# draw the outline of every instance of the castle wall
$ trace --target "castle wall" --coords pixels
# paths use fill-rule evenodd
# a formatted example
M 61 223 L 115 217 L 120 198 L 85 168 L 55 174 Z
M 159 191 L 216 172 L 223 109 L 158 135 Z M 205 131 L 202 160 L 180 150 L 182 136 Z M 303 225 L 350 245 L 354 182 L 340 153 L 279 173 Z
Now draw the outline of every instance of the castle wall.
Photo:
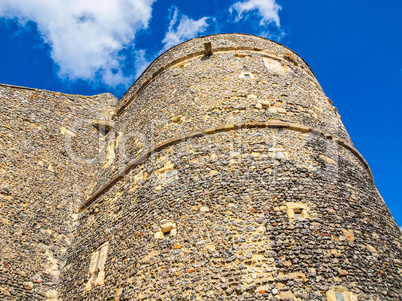
M 98 159 L 103 138 L 95 127 L 87 122 L 91 119 L 110 119 L 116 102 L 114 96 L 106 94 L 90 97 L 65 94 L 47 91 L 0 85 L 0 237 L 0 300 L 56 300 L 61 269 L 72 238 L 73 217 L 79 205 L 88 194 L 93 181 L 93 176 L 98 169 L 102 158 Z
M 354 148 L 336 110 L 303 60 L 287 48 L 262 38 L 238 34 L 198 38 L 176 46 L 159 57 L 144 73 L 119 101 L 114 117 L 115 125 L 107 151 L 107 160 L 100 171 L 98 184 L 92 190 L 92 197 L 80 207 L 79 220 L 63 274 L 62 299 L 114 300 L 206 300 L 213 297 L 222 300 L 243 300 L 247 297 L 265 300 L 334 300 L 341 295 L 346 300 L 398 300 L 401 295 L 401 233 L 374 185 L 368 165 Z M 208 57 L 204 55 L 204 42 L 211 42 L 214 54 Z
M 134 158 L 159 143 L 192 131 L 206 129 L 232 123 L 241 123 L 259 121 L 278 120 L 297 123 L 308 126 L 352 144 L 335 108 L 325 95 L 307 64 L 292 51 L 274 42 L 258 37 L 239 34 L 223 34 L 194 39 L 179 45 L 169 50 L 156 59 L 119 101 L 118 109 L 115 116 L 115 136 L 119 135 L 119 145 L 114 152 L 115 156 L 114 163 L 106 167 L 95 191 L 103 186 L 123 167 L 127 160 Z M 211 42 L 215 54 L 209 57 L 204 57 L 204 42 Z
M 248 297 L 260 300 L 286 300 L 327 300 L 326 293 L 336 291 L 360 300 L 398 300 L 401 292 L 401 279 L 398 271 L 401 267 L 401 234 L 389 211 L 381 200 L 365 167 L 353 153 L 345 149 L 317 134 L 277 129 L 240 129 L 187 140 L 154 153 L 148 160 L 134 169 L 81 213 L 79 226 L 72 251 L 68 256 L 62 294 L 72 299 L 99 300 L 169 300 L 208 300 L 214 298 L 221 300 L 243 300 Z M 88 271 L 92 253 L 105 243 L 109 243 L 103 278 L 98 280 L 99 285 L 84 291 L 89 282 Z M 170 232 L 160 235 L 168 222 L 175 224 Z M 301 219 L 296 218 L 294 209 L 301 209 Z

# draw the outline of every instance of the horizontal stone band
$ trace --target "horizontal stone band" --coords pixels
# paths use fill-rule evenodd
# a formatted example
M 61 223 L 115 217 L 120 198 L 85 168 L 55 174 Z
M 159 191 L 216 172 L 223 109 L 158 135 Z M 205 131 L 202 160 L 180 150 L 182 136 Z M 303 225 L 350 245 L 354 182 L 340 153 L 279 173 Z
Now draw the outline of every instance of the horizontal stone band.
M 79 208 L 79 212 L 81 212 L 87 208 L 100 196 L 126 175 L 133 168 L 141 164 L 152 154 L 165 148 L 179 143 L 188 139 L 200 137 L 216 133 L 247 128 L 280 128 L 287 129 L 304 133 L 311 132 L 324 137 L 333 141 L 352 152 L 363 164 L 366 168 L 374 183 L 374 181 L 372 173 L 368 164 L 361 154 L 352 146 L 341 140 L 333 137 L 332 136 L 321 132 L 313 128 L 305 126 L 300 124 L 284 122 L 279 120 L 272 120 L 265 122 L 250 122 L 242 124 L 230 124 L 226 125 L 193 132 L 175 138 L 169 139 L 158 144 L 153 148 L 145 152 L 137 158 L 129 161 L 125 167 L 113 178 L 105 185 L 88 198 Z

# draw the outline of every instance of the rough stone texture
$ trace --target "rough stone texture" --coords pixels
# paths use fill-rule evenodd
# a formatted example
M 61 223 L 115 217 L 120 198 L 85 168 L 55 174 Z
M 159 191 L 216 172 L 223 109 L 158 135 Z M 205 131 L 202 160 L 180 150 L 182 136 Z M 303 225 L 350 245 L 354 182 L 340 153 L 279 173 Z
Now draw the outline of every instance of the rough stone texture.
M 90 97 L 70 95 L 47 91 L 0 85 L 0 255 L 0 300 L 20 300 L 45 299 L 56 294 L 60 278 L 60 271 L 72 238 L 73 214 L 88 194 L 89 187 L 93 184 L 95 172 L 100 168 L 96 161 L 92 165 L 89 159 L 96 159 L 99 155 L 99 149 L 104 138 L 99 135 L 98 130 L 88 123 L 89 119 L 103 119 L 112 117 L 109 112 L 113 112 L 116 101 L 114 96 L 107 94 Z
M 47 223 L 44 234 L 61 233 L 69 239 L 62 245 L 51 235 L 46 245 L 50 251 L 36 259 L 40 246 L 36 232 L 25 240 L 17 238 L 11 225 L 5 227 L 1 243 L 7 247 L 0 282 L 0 295 L 7 299 L 118 300 L 335 300 L 401 300 L 402 234 L 375 187 L 368 164 L 354 148 L 336 110 L 324 93 L 307 64 L 294 52 L 276 43 L 255 36 L 239 34 L 223 34 L 194 39 L 176 46 L 156 59 L 119 101 L 113 115 L 98 116 L 99 109 L 90 111 L 91 100 L 104 99 L 105 95 L 89 98 L 74 96 L 73 101 L 85 101 L 76 115 L 79 120 L 85 120 L 81 132 L 72 130 L 68 110 L 46 122 L 49 131 L 77 140 L 77 149 L 98 154 L 101 143 L 101 160 L 90 166 L 71 165 L 63 175 L 56 179 L 45 177 L 43 172 L 37 172 L 30 177 L 44 179 L 35 185 L 48 193 L 47 203 L 34 204 L 23 211 L 32 220 L 20 222 L 26 230 L 31 223 Z M 29 191 L 23 169 L 33 173 L 33 159 L 17 159 L 29 153 L 8 135 L 3 142 L 11 141 L 6 149 L 16 157 L 6 172 L 15 174 L 15 186 Z M 55 262 L 61 278 L 50 285 L 34 281 L 47 262 Z M 5 192 L 5 217 L 9 220 L 21 206 Z M 48 138 L 39 150 L 42 156 L 45 149 L 55 153 L 63 148 L 61 140 L 53 142 Z M 63 100 L 54 101 L 51 91 L 29 91 L 49 96 L 40 105 L 66 103 L 69 96 L 60 96 Z M 18 102 L 20 89 L 4 87 L 6 103 Z M 54 154 L 52 168 L 46 165 L 48 173 L 58 170 L 60 157 Z M 204 56 L 206 42 L 211 42 L 213 55 Z M 31 244 L 32 252 L 23 256 L 23 244 Z M 12 123 L 13 115 L 6 110 L 1 116 L 11 116 L 4 124 Z M 8 267 L 18 260 L 25 269 Z M 18 128 L 4 134 L 22 135 Z M 19 114 L 23 109 L 17 106 L 14 111 Z M 26 192 L 21 194 L 27 199 L 32 199 Z M 41 108 L 29 107 L 34 113 Z M 15 276 L 22 271 L 26 276 Z

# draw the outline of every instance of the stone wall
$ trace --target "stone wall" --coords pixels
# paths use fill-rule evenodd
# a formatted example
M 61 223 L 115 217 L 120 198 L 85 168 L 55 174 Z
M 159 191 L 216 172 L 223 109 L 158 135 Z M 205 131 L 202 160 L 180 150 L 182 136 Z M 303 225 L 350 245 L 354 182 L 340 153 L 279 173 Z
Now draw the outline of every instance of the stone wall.
M 295 53 L 276 43 L 250 35 L 228 34 L 198 38 L 176 46 L 156 59 L 119 101 L 106 153 L 108 159 L 101 169 L 91 197 L 80 207 L 79 219 L 64 271 L 61 292 L 62 299 L 112 300 L 399 300 L 401 295 L 401 233 L 376 188 L 367 163 L 354 148 L 335 108 L 325 95 L 307 64 Z M 205 56 L 203 45 L 211 41 L 213 56 Z
M 94 180 L 93 176 L 99 168 L 99 149 L 102 145 L 103 137 L 95 127 L 88 122 L 91 119 L 110 119 L 116 102 L 115 96 L 104 94 L 91 97 L 64 94 L 47 91 L 0 85 L 0 237 L 0 300 L 13 300 L 56 299 L 61 269 L 72 238 L 71 232 L 74 221 L 73 215 L 77 212 L 78 207 L 87 196 Z
M 332 102 L 325 95 L 309 66 L 295 53 L 283 46 L 262 38 L 241 34 L 222 34 L 193 39 L 170 49 L 154 61 L 119 101 L 109 93 L 90 97 L 0 85 L 0 230 L 0 299 L 9 300 L 327 300 L 400 300 L 402 295 L 402 241 L 401 232 L 377 190 L 367 163 L 354 147 Z M 212 55 L 205 53 L 204 43 L 211 43 Z
M 156 153 L 143 163 L 135 168 L 81 213 L 74 246 L 68 257 L 63 295 L 73 299 L 102 300 L 243 300 L 254 300 L 326 300 L 327 292 L 341 292 L 358 300 L 398 300 L 401 293 L 401 234 L 389 211 L 380 198 L 365 167 L 353 153 L 315 134 L 276 129 L 240 129 L 187 140 Z M 91 254 L 106 242 L 109 242 L 103 277 L 91 287 L 88 272 Z
M 325 95 L 307 64 L 298 56 L 287 48 L 268 40 L 254 36 L 237 34 L 223 34 L 194 39 L 172 48 L 155 60 L 120 100 L 118 109 L 115 116 L 115 134 L 118 138 L 120 147 L 115 150 L 115 163 L 107 166 L 95 190 L 103 186 L 108 179 L 112 178 L 129 159 L 137 157 L 143 152 L 161 142 L 189 132 L 224 125 L 228 123 L 243 123 L 276 119 L 288 122 L 293 122 L 312 127 L 351 144 L 350 139 L 341 121 L 336 109 Z M 215 53 L 209 57 L 204 56 L 204 42 L 211 42 Z

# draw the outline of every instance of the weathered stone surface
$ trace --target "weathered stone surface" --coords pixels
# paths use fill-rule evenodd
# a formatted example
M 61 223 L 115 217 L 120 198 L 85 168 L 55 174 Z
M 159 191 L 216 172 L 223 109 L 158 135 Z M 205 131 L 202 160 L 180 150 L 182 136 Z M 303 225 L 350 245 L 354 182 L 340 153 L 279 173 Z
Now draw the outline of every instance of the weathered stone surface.
M 85 198 L 91 194 L 91 186 L 95 181 L 95 173 L 101 168 L 105 138 L 100 136 L 98 130 L 88 123 L 88 119 L 107 119 L 114 110 L 117 99 L 108 93 L 91 97 L 65 94 L 48 91 L 0 85 L 0 230 L 0 300 L 45 300 L 47 291 L 52 290 L 57 291 L 61 280 L 60 273 L 68 254 L 68 249 L 71 243 L 74 220 L 72 216 Z M 89 260 L 85 269 L 88 274 Z
M 0 86 L 1 99 L 5 104 L 0 113 L 2 125 L 0 138 L 7 151 L 1 162 L 0 210 L 7 213 L 1 216 L 2 228 L 0 276 L 0 299 L 120 300 L 332 300 L 341 294 L 347 300 L 397 300 L 401 298 L 401 233 L 375 187 L 366 163 L 354 148 L 337 112 L 328 100 L 307 64 L 293 52 L 277 43 L 249 35 L 229 34 L 199 38 L 184 43 L 162 54 L 119 100 L 115 111 L 109 96 L 102 95 L 91 98 Z M 65 155 L 65 143 L 73 140 L 72 150 L 89 158 L 101 154 L 102 158 L 92 164 L 87 160 L 80 161 Z M 110 120 L 113 112 L 113 126 L 108 133 L 100 133 L 87 120 Z M 105 187 L 102 191 L 77 212 L 78 207 L 91 193 Z M 95 113 L 87 108 L 100 106 L 105 98 L 109 104 Z M 212 55 L 205 57 L 204 43 L 211 42 Z

